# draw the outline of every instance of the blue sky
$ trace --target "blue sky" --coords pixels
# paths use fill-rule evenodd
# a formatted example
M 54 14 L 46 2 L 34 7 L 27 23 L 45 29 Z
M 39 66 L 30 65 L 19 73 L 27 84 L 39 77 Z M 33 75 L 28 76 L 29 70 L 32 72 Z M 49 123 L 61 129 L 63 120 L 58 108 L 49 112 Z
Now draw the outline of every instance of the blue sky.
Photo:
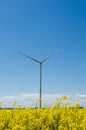
M 49 0 L 42 0 L 44 1 L 36 0 L 22 0 L 6 1 L 2 0 L 4 1 L 0 1 L 0 97 L 16 95 L 23 93 L 39 93 L 39 65 L 36 63 L 18 54 L 18 51 L 20 51 L 39 60 L 44 58 L 56 50 L 59 50 L 59 52 L 43 64 L 43 94 L 61 94 L 65 95 L 70 94 L 86 94 L 86 1 L 74 0 L 53 0 L 55 1 Z

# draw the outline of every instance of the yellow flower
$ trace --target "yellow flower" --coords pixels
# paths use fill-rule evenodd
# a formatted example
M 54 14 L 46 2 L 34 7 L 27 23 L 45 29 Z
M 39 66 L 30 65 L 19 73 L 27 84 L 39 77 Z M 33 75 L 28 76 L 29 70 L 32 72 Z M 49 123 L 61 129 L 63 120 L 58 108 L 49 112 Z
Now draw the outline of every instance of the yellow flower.
M 79 108 L 80 106 L 79 102 L 75 102 L 74 106 L 75 108 Z
M 0 102 L 0 109 L 2 106 L 2 102 Z
M 13 105 L 16 105 L 17 103 L 17 101 L 15 99 L 13 102 Z
M 67 96 L 62 96 L 62 100 L 67 100 Z

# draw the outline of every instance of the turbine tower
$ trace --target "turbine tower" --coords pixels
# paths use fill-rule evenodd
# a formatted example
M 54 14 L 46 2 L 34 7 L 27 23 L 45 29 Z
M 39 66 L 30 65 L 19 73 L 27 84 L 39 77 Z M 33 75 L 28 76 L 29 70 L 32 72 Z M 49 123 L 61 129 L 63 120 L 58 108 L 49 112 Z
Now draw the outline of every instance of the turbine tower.
M 32 57 L 25 54 L 21 52 L 17 52 L 20 54 L 36 62 L 40 64 L 40 108 L 42 108 L 42 67 L 43 63 L 51 57 L 56 53 L 59 51 L 55 51 L 54 53 L 48 56 L 41 61 L 38 60 Z

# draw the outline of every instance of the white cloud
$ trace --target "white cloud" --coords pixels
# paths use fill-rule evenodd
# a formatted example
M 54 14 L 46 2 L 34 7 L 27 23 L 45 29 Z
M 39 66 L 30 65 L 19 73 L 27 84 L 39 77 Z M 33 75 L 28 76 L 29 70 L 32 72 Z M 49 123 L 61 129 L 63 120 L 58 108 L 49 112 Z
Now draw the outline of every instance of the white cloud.
M 31 107 L 35 107 L 35 104 L 38 98 L 39 98 L 39 94 L 35 93 L 31 93 L 25 94 L 24 93 L 19 95 L 13 96 L 7 96 L 0 98 L 0 100 L 2 103 L 2 107 L 7 107 L 5 108 L 13 107 L 13 101 L 16 100 L 17 101 L 17 105 L 15 106 L 21 105 L 21 107 L 30 106 Z M 77 101 L 82 105 L 85 107 L 86 107 L 86 95 L 83 95 L 78 94 L 74 95 L 67 95 L 68 99 L 68 101 L 71 105 L 75 103 Z M 42 96 L 43 98 L 42 104 L 46 104 L 45 103 L 49 105 L 50 106 L 51 106 L 56 102 L 56 98 L 58 98 L 62 97 L 62 94 L 47 94 Z

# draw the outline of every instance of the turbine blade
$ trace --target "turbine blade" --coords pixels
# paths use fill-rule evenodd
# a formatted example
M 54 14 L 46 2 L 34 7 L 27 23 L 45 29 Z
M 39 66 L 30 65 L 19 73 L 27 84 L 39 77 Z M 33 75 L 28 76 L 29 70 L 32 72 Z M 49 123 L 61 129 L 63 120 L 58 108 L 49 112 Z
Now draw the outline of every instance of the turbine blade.
M 54 55 L 60 51 L 56 50 L 55 52 L 48 56 L 44 59 L 40 62 L 44 62 Z
M 17 52 L 20 54 L 34 61 L 38 63 L 39 63 L 41 62 L 36 59 L 25 54 L 21 52 Z

